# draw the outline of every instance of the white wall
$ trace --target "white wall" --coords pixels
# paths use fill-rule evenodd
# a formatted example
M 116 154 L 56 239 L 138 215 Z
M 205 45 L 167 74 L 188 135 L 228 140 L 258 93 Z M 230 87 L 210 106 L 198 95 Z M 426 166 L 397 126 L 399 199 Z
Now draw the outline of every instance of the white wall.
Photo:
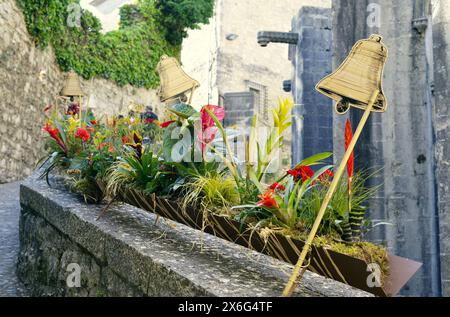
M 120 7 L 126 4 L 130 4 L 138 2 L 136 0 L 106 0 L 103 4 L 95 6 L 92 4 L 94 0 L 80 0 L 80 4 L 82 8 L 88 10 L 96 16 L 101 21 L 102 25 L 102 32 L 106 33 L 114 30 L 118 29 L 120 20 Z M 112 11 L 104 9 L 117 7 Z

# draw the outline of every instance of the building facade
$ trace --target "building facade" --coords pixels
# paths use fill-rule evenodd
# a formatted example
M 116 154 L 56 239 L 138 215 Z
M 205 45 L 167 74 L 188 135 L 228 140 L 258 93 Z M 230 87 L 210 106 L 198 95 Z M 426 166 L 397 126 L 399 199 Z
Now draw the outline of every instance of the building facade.
M 196 91 L 193 101 L 194 105 L 199 106 L 209 103 L 224 105 L 227 114 L 226 125 L 233 126 L 247 127 L 253 114 L 257 114 L 261 126 L 270 124 L 270 108 L 278 104 L 278 98 L 291 98 L 291 93 L 283 90 L 283 81 L 291 79 L 292 67 L 289 57 L 289 46 L 285 44 L 271 43 L 266 47 L 262 47 L 258 44 L 257 35 L 259 31 L 278 31 L 289 32 L 291 28 L 291 20 L 301 7 L 311 5 L 330 8 L 331 0 L 297 0 L 281 1 L 271 0 L 267 1 L 251 0 L 244 1 L 234 0 L 217 0 L 214 15 L 209 24 L 204 26 L 199 30 L 191 30 L 187 39 L 184 39 L 181 60 L 185 71 L 201 83 L 201 87 Z M 286 138 L 286 150 L 283 157 L 285 165 L 290 163 L 290 150 L 291 134 Z

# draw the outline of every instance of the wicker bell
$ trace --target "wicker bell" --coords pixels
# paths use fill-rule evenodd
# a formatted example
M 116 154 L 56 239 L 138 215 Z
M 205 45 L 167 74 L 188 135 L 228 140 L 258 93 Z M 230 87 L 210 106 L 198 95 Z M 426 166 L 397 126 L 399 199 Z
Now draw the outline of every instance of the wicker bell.
M 178 62 L 175 58 L 163 55 L 160 60 L 157 66 L 157 71 L 160 77 L 160 87 L 158 92 L 161 102 L 164 102 L 172 99 L 179 98 L 183 101 L 186 97 L 186 93 L 190 92 L 191 96 L 190 99 L 192 99 L 192 95 L 195 89 L 201 85 L 197 81 L 192 78 L 185 73 Z
M 368 39 L 360 40 L 355 44 L 350 53 L 343 63 L 335 72 L 321 80 L 316 86 L 316 90 L 336 101 L 336 110 L 338 114 L 344 114 L 352 107 L 359 108 L 365 110 L 374 91 L 377 90 L 380 92 L 373 107 L 373 112 L 385 112 L 388 104 L 383 92 L 382 83 L 384 69 L 388 55 L 388 49 L 382 42 L 382 37 L 379 35 L 373 35 Z
M 70 71 L 67 76 L 64 86 L 61 92 L 61 96 L 67 97 L 71 97 L 84 96 L 84 94 L 82 90 L 81 91 L 81 87 L 78 75 L 74 72 Z

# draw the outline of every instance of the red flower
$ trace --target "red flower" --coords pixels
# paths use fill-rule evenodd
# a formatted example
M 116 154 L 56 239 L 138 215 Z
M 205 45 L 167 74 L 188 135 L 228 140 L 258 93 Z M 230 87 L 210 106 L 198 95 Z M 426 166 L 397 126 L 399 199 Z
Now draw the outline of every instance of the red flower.
M 319 180 L 323 182 L 325 182 L 329 180 L 329 179 L 334 177 L 334 173 L 329 170 L 326 171 L 322 174 L 319 176 Z
M 90 121 L 91 125 L 95 125 L 98 123 L 94 120 L 92 120 Z
M 66 151 L 66 147 L 60 137 L 58 128 L 52 128 L 49 122 L 47 122 L 44 127 L 43 130 L 49 133 L 49 134 L 58 144 L 65 153 Z
M 276 182 L 270 186 L 270 190 L 276 191 L 274 190 L 279 190 L 283 191 L 286 190 L 285 186 L 282 185 Z
M 148 118 L 147 117 L 144 121 L 145 124 L 152 124 L 154 121 L 154 119 Z
M 160 126 L 162 128 L 166 128 L 172 124 L 173 123 L 177 121 L 171 120 L 173 121 L 169 121 L 161 123 Z
M 131 142 L 131 138 L 130 140 L 129 136 L 123 136 L 122 139 L 122 143 L 125 144 L 129 143 Z
M 86 129 L 82 128 L 78 128 L 75 135 L 76 138 L 80 138 L 81 139 L 85 142 L 86 142 L 90 139 L 90 135 L 88 131 Z
M 354 170 L 354 152 L 352 152 L 349 159 L 347 163 L 348 184 L 348 189 L 350 193 L 351 191 L 352 181 Z M 351 124 L 349 119 L 347 119 L 345 129 L 345 133 L 344 137 L 345 141 L 345 150 L 347 151 L 348 148 L 352 140 L 353 136 L 353 134 Z
M 301 166 L 299 167 L 288 171 L 287 173 L 292 176 L 296 179 L 301 178 L 303 182 L 304 182 L 312 177 L 315 173 L 310 167 L 306 166 Z
M 260 200 L 257 204 L 258 207 L 273 208 L 278 208 L 278 204 L 276 200 L 273 197 L 273 191 L 270 190 L 268 191 L 262 195 L 258 196 L 260 199 Z

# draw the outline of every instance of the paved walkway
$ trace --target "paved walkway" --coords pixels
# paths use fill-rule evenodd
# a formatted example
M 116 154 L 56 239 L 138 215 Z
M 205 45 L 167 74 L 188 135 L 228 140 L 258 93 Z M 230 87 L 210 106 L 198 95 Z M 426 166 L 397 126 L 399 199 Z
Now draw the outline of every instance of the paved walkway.
M 17 253 L 19 249 L 19 234 L 18 236 L 20 208 L 19 199 L 19 183 L 11 183 L 7 184 L 0 184 L 0 297 L 9 296 L 26 296 L 26 292 L 21 284 L 18 280 L 16 274 L 16 265 Z

